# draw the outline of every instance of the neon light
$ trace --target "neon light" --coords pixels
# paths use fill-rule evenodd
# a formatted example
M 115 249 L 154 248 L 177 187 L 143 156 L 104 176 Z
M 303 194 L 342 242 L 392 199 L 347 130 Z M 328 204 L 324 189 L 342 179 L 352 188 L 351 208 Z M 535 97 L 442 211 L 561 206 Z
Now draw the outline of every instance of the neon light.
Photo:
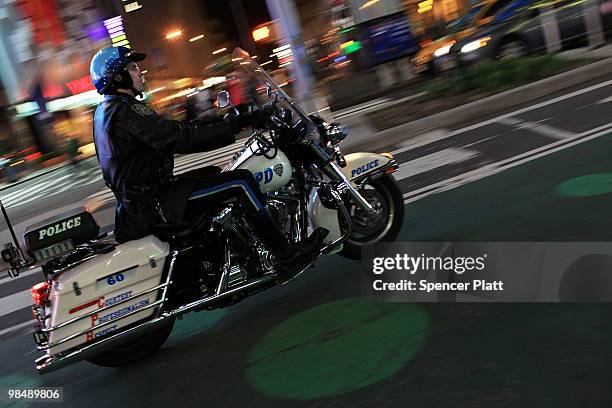
M 358 41 L 351 41 L 351 44 L 345 47 L 343 50 L 345 54 L 349 54 L 357 51 L 361 49 L 361 43 Z
M 273 53 L 278 53 L 284 50 L 290 49 L 291 45 L 289 44 L 287 44 L 275 49 L 273 49 Z
M 118 27 L 123 27 L 123 23 L 120 21 L 116 22 L 110 24 L 106 24 L 105 22 L 105 27 L 106 27 L 108 31 L 108 29 L 112 29 Z
M 107 32 L 108 31 L 110 35 L 111 34 L 118 32 L 125 30 L 124 29 L 123 25 L 118 26 L 113 28 L 107 28 Z
M 110 37 L 113 38 L 117 36 L 123 35 L 126 33 L 122 30 L 119 30 L 110 34 Z
M 66 85 L 72 94 L 74 95 L 89 91 L 95 89 L 90 80 L 89 76 L 86 76 L 79 79 L 68 82 Z

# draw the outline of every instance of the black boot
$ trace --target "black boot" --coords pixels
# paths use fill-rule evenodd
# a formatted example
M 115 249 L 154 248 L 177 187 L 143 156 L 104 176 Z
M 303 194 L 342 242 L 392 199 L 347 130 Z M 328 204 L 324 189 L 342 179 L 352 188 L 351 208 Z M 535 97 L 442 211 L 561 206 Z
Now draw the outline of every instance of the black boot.
M 284 283 L 300 273 L 314 262 L 318 257 L 320 253 L 320 249 L 324 247 L 324 240 L 330 231 L 324 228 L 317 228 L 308 238 L 296 246 L 290 245 L 290 251 L 284 253 L 280 258 L 277 264 L 280 274 L 278 281 L 280 283 Z
M 258 211 L 255 217 L 251 221 L 256 229 L 255 233 L 264 243 L 277 257 L 277 267 L 279 275 L 278 283 L 284 283 L 301 272 L 316 260 L 319 256 L 320 250 L 324 245 L 323 241 L 330 231 L 324 228 L 318 228 L 305 240 L 297 244 L 290 244 L 283 235 L 277 223 L 267 207 L 265 207 Z

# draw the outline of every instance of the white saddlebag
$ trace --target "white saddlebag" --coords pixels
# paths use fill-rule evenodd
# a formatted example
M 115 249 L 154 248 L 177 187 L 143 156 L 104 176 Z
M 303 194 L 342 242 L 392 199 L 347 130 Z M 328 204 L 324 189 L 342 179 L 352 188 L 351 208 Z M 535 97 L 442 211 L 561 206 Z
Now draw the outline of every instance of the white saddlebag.
M 51 318 L 45 321 L 45 329 L 50 330 L 48 355 L 53 355 L 80 345 L 143 319 L 150 317 L 158 308 L 152 306 L 160 297 L 161 289 L 152 290 L 160 285 L 165 262 L 170 246 L 151 235 L 144 238 L 119 245 L 110 253 L 99 255 L 79 265 L 56 276 L 49 296 L 50 306 L 44 311 L 51 314 Z

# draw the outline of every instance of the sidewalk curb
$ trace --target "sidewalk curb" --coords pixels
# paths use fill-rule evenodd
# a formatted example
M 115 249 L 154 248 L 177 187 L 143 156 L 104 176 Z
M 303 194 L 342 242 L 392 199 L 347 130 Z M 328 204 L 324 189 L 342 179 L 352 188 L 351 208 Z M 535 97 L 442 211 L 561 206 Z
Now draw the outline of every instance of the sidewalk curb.
M 510 90 L 500 93 L 423 118 L 391 128 L 376 132 L 372 140 L 361 145 L 364 150 L 384 149 L 415 137 L 427 132 L 507 109 L 527 101 L 539 98 L 547 95 L 605 75 L 610 73 L 610 64 L 612 64 L 612 58 L 608 58 L 581 67 Z

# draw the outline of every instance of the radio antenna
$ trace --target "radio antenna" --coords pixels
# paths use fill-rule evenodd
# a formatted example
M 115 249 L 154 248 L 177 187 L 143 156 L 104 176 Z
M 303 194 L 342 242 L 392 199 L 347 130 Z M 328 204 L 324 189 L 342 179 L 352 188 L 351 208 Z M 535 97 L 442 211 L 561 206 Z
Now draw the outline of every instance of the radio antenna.
M 20 245 L 18 241 L 12 225 L 9 218 L 6 210 L 1 200 L 0 201 L 0 207 L 4 217 L 6 223 L 10 232 L 15 245 L 17 249 L 21 252 L 22 252 Z
M 19 273 L 19 268 L 25 264 L 24 260 L 25 260 L 22 249 L 14 231 L 13 227 L 11 223 L 6 210 L 1 200 L 0 201 L 0 208 L 13 240 L 17 253 L 14 253 L 14 249 L 10 251 L 10 244 L 7 244 L 4 251 L 2 251 L 2 256 L 5 261 L 10 264 L 11 268 L 9 271 L 9 276 L 16 277 Z

